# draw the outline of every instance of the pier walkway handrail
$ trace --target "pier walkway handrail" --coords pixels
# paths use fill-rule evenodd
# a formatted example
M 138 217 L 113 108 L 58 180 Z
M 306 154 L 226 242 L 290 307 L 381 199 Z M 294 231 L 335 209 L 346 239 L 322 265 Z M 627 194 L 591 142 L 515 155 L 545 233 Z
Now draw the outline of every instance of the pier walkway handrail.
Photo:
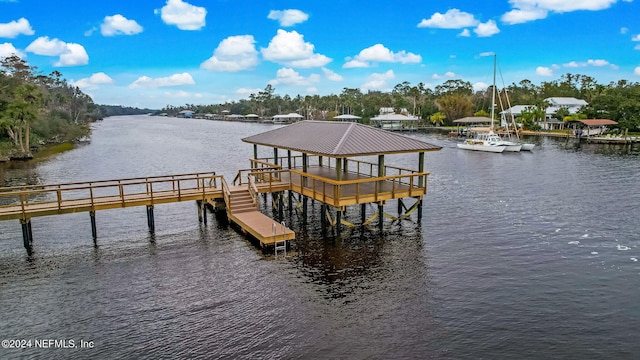
M 421 197 L 427 193 L 427 178 L 430 172 L 413 172 L 409 174 L 370 177 L 359 173 L 357 178 L 341 180 L 336 180 L 310 173 L 306 173 L 295 169 L 252 172 L 247 175 L 255 179 L 257 185 L 269 192 L 282 188 L 282 182 L 287 182 L 290 188 L 305 195 L 336 207 L 348 204 L 358 204 L 364 202 L 377 202 L 405 196 L 414 197 Z
M 223 178 L 213 172 L 199 173 L 106 180 L 57 184 L 35 185 L 0 188 L 0 220 L 15 219 L 26 219 L 37 216 L 41 216 L 82 211 L 91 211 L 122 207 L 147 205 L 152 206 L 156 204 L 196 199 L 203 200 L 221 191 L 219 185 Z

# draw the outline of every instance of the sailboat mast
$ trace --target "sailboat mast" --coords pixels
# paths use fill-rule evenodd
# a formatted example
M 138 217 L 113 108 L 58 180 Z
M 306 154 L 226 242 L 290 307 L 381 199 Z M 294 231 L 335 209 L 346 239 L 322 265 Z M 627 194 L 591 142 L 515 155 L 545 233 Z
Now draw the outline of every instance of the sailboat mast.
M 495 101 L 496 73 L 496 54 L 494 54 L 494 60 L 493 79 L 492 94 L 491 115 L 491 130 L 493 130 L 494 119 L 495 115 Z

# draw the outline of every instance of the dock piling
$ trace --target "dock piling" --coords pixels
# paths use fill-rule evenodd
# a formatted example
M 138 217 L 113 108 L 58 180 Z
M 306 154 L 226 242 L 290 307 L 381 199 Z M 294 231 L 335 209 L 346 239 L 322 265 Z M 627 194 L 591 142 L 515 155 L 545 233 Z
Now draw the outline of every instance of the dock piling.
M 147 216 L 149 231 L 152 233 L 156 232 L 155 231 L 154 211 L 154 209 L 153 205 L 148 205 L 146 206 L 147 210 Z
M 31 219 L 21 219 L 20 222 L 22 226 L 23 242 L 24 246 L 27 251 L 28 255 L 32 255 L 32 247 L 33 239 L 31 223 Z
M 95 212 L 96 211 L 92 210 L 88 213 L 90 214 L 91 226 L 92 236 L 94 244 L 95 245 L 97 245 L 97 230 L 96 223 Z

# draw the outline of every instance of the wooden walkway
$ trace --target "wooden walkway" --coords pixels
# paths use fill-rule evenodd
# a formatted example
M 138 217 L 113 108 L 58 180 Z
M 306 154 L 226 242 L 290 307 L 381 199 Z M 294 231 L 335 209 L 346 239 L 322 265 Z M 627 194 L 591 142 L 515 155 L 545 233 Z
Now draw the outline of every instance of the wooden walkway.
M 6 188 L 0 188 L 0 220 L 20 219 L 25 220 L 35 217 L 138 206 L 151 206 L 167 203 L 197 200 L 203 201 L 214 198 L 222 198 L 221 176 L 210 173 L 196 173 L 194 174 L 176 175 L 142 178 L 136 178 L 75 183 L 31 186 Z
M 93 236 L 96 240 L 95 211 L 110 209 L 141 206 L 147 206 L 148 227 L 154 232 L 153 207 L 160 204 L 195 200 L 210 204 L 223 199 L 226 204 L 229 219 L 240 226 L 243 233 L 251 235 L 257 239 L 261 246 L 286 246 L 286 241 L 295 239 L 295 232 L 258 211 L 257 201 L 246 186 L 228 187 L 223 177 L 212 173 L 195 173 L 191 174 L 72 183 L 4 188 L 0 188 L 0 220 L 19 219 L 23 225 L 23 234 L 25 247 L 30 248 L 32 239 L 30 220 L 36 217 L 83 212 L 89 212 L 91 216 Z

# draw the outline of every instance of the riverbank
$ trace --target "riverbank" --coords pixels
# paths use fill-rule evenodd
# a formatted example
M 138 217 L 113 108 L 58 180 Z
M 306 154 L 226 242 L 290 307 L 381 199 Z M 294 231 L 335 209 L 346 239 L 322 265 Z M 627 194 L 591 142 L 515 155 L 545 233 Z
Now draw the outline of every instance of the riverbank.
M 13 155 L 10 153 L 0 153 L 0 164 L 5 163 L 26 161 L 33 160 L 41 161 L 50 158 L 51 156 L 71 150 L 75 148 L 76 144 L 75 142 L 61 142 L 63 143 L 48 144 L 40 146 L 36 148 L 29 153 L 29 156 L 23 156 Z

